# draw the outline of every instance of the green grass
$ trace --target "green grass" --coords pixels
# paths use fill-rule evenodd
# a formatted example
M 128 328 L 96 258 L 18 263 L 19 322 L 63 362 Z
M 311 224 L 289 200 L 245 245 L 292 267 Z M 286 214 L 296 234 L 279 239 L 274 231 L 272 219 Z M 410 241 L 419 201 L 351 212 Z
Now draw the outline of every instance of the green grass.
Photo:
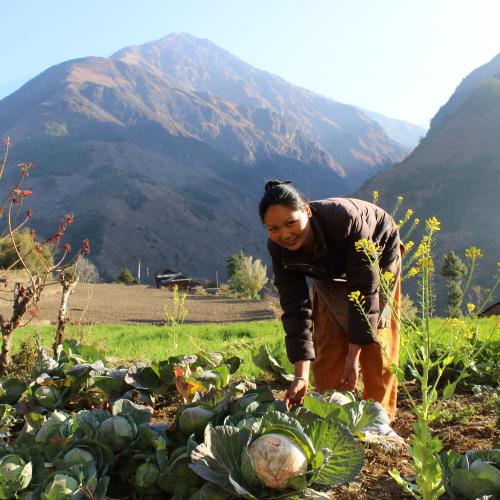
M 152 325 L 139 325 L 113 324 L 86 326 L 68 326 L 66 337 L 79 340 L 84 345 L 80 355 L 90 361 L 106 358 L 113 358 L 130 362 L 150 360 L 163 360 L 174 355 L 192 354 L 201 351 L 212 352 L 216 351 L 231 355 L 238 355 L 244 360 L 239 372 L 242 377 L 254 378 L 260 372 L 252 363 L 252 353 L 262 345 L 266 345 L 269 351 L 284 365 L 290 370 L 291 366 L 286 357 L 282 324 L 276 321 L 260 321 L 255 322 L 216 324 L 184 324 L 174 328 Z M 38 333 L 43 344 L 47 346 L 52 345 L 56 326 L 47 326 L 35 327 L 29 326 L 16 331 L 13 336 L 13 353 L 18 350 L 23 340 Z M 480 320 L 479 337 L 483 341 L 500 339 L 498 321 L 488 318 Z M 433 337 L 444 345 L 451 337 L 446 319 L 433 319 L 431 323 Z M 401 364 L 405 363 L 405 350 L 401 349 Z
M 66 338 L 79 340 L 83 345 L 81 356 L 90 361 L 106 358 L 117 358 L 130 362 L 150 360 L 164 360 L 173 355 L 193 354 L 200 351 L 219 352 L 230 355 L 237 355 L 243 359 L 243 364 L 238 373 L 245 377 L 255 377 L 259 372 L 252 362 L 252 352 L 265 344 L 269 351 L 291 370 L 291 365 L 287 362 L 284 345 L 284 334 L 280 321 L 259 321 L 255 322 L 216 324 L 184 324 L 174 328 L 152 325 L 137 325 L 113 324 L 86 326 L 67 326 Z M 30 327 L 21 328 L 13 337 L 13 353 L 18 350 L 23 340 L 39 333 L 42 344 L 48 346 L 52 345 L 55 332 L 55 326 Z

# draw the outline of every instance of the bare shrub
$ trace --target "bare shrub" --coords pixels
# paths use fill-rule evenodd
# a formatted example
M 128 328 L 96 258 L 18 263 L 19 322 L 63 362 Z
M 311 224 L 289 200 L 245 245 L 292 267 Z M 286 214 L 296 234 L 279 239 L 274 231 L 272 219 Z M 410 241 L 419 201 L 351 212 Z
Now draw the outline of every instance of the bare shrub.
M 75 270 L 77 275 L 77 278 L 80 283 L 98 283 L 100 280 L 99 272 L 97 266 L 87 258 L 83 257 L 78 260 L 75 266 Z

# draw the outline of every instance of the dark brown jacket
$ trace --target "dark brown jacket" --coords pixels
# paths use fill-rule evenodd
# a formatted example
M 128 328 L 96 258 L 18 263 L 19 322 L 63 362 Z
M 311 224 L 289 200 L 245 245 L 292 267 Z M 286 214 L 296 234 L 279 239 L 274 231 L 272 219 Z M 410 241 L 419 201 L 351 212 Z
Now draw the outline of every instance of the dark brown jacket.
M 365 255 L 355 250 L 355 242 L 365 238 L 378 243 L 383 249 L 380 261 L 381 268 L 389 269 L 399 256 L 400 244 L 398 229 L 392 217 L 380 208 L 368 202 L 349 198 L 331 198 L 311 202 L 312 217 L 311 222 L 316 244 L 316 258 L 309 257 L 303 250 L 290 251 L 268 239 L 268 249 L 272 259 L 275 284 L 279 291 L 281 306 L 283 310 L 282 320 L 286 335 L 286 346 L 288 357 L 292 363 L 302 360 L 314 360 L 315 357 L 311 333 L 312 321 L 312 311 L 309 291 L 306 276 L 321 280 L 346 279 L 348 293 L 359 290 L 366 299 L 366 310 L 372 327 L 375 332 L 379 314 L 379 276 L 367 263 Z M 371 328 L 353 304 L 348 305 L 347 338 L 350 343 L 361 344 L 368 344 L 374 341 Z

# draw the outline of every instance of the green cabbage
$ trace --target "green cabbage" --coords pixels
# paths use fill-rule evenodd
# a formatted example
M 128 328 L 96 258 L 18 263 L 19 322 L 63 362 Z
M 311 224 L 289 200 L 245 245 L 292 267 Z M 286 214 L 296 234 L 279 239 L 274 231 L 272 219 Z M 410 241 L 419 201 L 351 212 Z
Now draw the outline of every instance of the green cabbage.
M 59 390 L 51 386 L 39 386 L 34 392 L 34 398 L 37 404 L 49 410 L 53 410 L 61 404 L 62 398 Z
M 98 437 L 101 439 L 115 452 L 124 450 L 127 447 L 134 442 L 138 435 L 138 428 L 134 421 L 129 417 L 121 415 L 108 418 L 101 423 L 98 432 Z
M 213 417 L 214 415 L 214 411 L 198 406 L 189 407 L 181 412 L 178 423 L 180 430 L 185 434 L 199 433 L 203 431 Z
M 155 484 L 159 478 L 160 472 L 158 468 L 155 464 L 151 463 L 142 463 L 137 469 L 135 475 L 134 481 L 136 486 L 147 489 L 155 485 Z
M 17 492 L 26 488 L 27 488 L 32 478 L 32 466 L 31 462 L 27 461 L 15 454 L 9 454 L 0 458 L 0 498 L 14 498 Z
M 41 500 L 62 500 L 70 498 L 73 499 L 83 499 L 84 496 L 81 490 L 81 485 L 73 476 L 62 473 L 56 473 L 52 479 L 48 483 L 41 494 Z

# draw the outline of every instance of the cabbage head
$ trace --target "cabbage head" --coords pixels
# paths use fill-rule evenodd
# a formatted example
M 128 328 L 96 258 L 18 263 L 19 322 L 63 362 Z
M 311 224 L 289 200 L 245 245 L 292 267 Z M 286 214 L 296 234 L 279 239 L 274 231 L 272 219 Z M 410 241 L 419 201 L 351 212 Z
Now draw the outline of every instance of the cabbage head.
M 29 484 L 32 478 L 32 466 L 31 462 L 27 461 L 15 454 L 9 454 L 0 458 L 0 498 L 14 498 L 17 492 L 26 488 Z
M 98 432 L 98 437 L 115 452 L 124 450 L 127 447 L 138 437 L 138 429 L 136 424 L 131 418 L 121 415 L 108 418 L 101 423 Z
M 251 443 L 248 450 L 257 477 L 263 481 L 266 486 L 275 489 L 285 489 L 290 479 L 305 473 L 307 470 L 307 458 L 301 447 L 290 438 L 281 434 L 273 433 L 269 433 L 261 436 Z
M 137 469 L 135 475 L 134 482 L 137 487 L 148 489 L 154 486 L 159 478 L 160 472 L 158 468 L 155 464 L 151 463 L 142 463 Z
M 68 417 L 64 412 L 54 411 L 50 417 L 45 421 L 40 429 L 36 435 L 34 441 L 39 444 L 47 444 L 52 436 L 57 433 L 59 433 L 59 430 Z
M 35 390 L 33 395 L 35 400 L 37 404 L 49 410 L 53 410 L 62 403 L 62 398 L 59 390 L 54 387 L 50 386 L 40 386 Z
M 86 450 L 82 448 L 74 447 L 64 455 L 62 459 L 64 464 L 68 467 L 71 467 L 77 465 L 81 465 L 86 466 L 91 464 L 95 465 L 95 457 L 91 452 Z
M 52 479 L 46 485 L 41 494 L 41 500 L 61 500 L 70 498 L 75 499 L 84 499 L 83 494 L 81 491 L 81 485 L 74 477 L 68 474 L 60 473 L 56 473 Z
M 214 415 L 214 411 L 198 406 L 192 406 L 194 407 L 189 407 L 182 411 L 179 417 L 178 424 L 181 431 L 185 434 L 201 433 L 205 428 L 213 417 Z

